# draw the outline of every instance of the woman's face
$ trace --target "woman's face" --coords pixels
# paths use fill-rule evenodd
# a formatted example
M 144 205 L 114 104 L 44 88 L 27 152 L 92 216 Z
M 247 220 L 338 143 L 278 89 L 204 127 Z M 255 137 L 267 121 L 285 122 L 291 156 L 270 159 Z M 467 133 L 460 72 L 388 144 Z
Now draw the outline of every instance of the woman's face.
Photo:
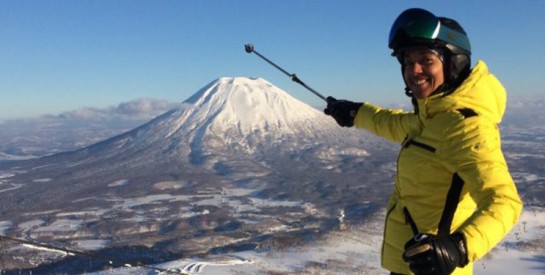
M 444 83 L 443 63 L 438 55 L 433 51 L 425 49 L 408 49 L 403 58 L 404 66 L 403 76 L 407 86 L 412 91 L 414 96 L 418 99 L 423 99 L 428 97 L 440 86 Z

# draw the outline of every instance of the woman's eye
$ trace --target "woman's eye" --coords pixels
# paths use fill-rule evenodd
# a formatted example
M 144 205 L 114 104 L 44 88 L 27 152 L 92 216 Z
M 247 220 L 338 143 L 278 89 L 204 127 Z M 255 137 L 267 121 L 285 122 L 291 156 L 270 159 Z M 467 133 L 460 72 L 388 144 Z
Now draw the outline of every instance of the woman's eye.
M 427 57 L 423 59 L 422 62 L 424 64 L 432 64 L 434 61 L 434 59 L 430 57 Z
M 416 64 L 421 65 L 432 65 L 436 62 L 437 58 L 436 60 L 435 56 L 429 55 L 419 55 L 421 56 L 413 57 L 408 56 L 403 59 L 403 64 L 406 66 L 411 66 Z

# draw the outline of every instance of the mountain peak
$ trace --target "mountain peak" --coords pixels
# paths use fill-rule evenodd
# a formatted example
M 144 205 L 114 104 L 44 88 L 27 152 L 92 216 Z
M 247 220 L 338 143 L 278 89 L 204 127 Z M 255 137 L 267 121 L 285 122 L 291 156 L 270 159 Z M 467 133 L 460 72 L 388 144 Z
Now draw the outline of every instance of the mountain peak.
M 184 102 L 193 105 L 190 111 L 194 113 L 190 117 L 197 120 L 200 125 L 204 124 L 223 129 L 236 127 L 240 133 L 247 134 L 262 129 L 266 131 L 274 129 L 291 132 L 294 125 L 304 121 L 309 123 L 321 114 L 314 108 L 294 98 L 269 82 L 261 78 L 235 77 L 223 77 L 211 82 Z

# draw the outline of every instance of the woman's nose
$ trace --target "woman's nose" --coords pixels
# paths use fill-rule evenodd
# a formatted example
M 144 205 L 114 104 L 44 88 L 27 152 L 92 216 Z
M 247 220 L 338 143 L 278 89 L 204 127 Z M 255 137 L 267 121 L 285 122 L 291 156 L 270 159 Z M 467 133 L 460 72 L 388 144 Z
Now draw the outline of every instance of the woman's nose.
M 422 72 L 422 66 L 416 62 L 409 64 L 406 69 L 409 73 L 413 74 L 417 74 Z

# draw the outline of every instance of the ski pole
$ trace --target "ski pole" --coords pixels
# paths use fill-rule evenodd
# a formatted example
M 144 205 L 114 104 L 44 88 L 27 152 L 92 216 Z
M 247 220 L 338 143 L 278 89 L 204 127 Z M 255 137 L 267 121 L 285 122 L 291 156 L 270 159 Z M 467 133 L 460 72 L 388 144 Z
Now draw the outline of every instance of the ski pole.
M 291 80 L 301 85 L 314 94 L 320 98 L 328 103 L 329 103 L 328 99 L 307 85 L 299 79 L 296 75 L 297 74 L 291 74 L 262 55 L 259 52 L 255 51 L 253 44 L 250 43 L 245 45 L 245 51 L 248 53 L 254 53 L 267 62 L 291 78 Z

